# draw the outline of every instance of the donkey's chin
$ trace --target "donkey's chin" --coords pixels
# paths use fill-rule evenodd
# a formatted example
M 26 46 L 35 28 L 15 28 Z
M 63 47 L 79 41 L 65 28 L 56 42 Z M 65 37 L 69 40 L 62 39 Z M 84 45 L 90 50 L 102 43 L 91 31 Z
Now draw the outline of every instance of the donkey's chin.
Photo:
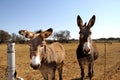
M 90 52 L 86 52 L 84 51 L 85 56 L 86 55 L 90 55 L 91 53 Z
M 39 64 L 37 65 L 30 64 L 31 67 L 35 70 L 39 69 L 40 65 Z

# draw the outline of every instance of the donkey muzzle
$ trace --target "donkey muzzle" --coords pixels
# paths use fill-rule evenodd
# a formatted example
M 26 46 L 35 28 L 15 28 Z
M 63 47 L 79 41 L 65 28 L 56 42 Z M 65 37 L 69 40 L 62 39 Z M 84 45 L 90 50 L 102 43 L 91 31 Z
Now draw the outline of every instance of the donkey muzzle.
M 89 42 L 85 42 L 83 46 L 83 52 L 84 52 L 88 54 L 90 53 L 90 43 Z
M 38 69 L 41 64 L 40 62 L 42 61 L 40 60 L 39 56 L 32 56 L 32 59 L 30 65 L 33 69 Z
M 90 50 L 91 49 L 85 49 L 83 50 L 84 52 L 89 54 Z
M 35 70 L 36 70 L 41 66 L 39 64 L 37 65 L 30 64 L 31 67 Z

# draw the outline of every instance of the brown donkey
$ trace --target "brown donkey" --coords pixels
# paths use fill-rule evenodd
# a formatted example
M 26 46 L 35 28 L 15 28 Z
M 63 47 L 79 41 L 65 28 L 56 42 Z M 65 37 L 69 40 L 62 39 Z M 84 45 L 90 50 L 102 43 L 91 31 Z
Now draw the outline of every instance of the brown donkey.
M 91 37 L 91 32 L 90 28 L 94 25 L 95 21 L 95 16 L 94 14 L 90 20 L 89 21 L 87 25 L 86 22 L 83 26 L 83 22 L 80 16 L 78 14 L 77 19 L 77 24 L 80 30 L 79 34 L 80 34 L 79 40 L 79 44 L 77 49 L 76 52 L 77 56 L 77 60 L 78 60 L 81 71 L 81 80 L 83 80 L 85 75 L 84 72 L 84 67 L 87 63 L 88 67 L 88 75 L 90 79 L 91 80 L 94 72 L 93 68 L 94 62 L 98 57 L 98 53 L 99 54 L 95 44 L 92 40 Z
M 30 44 L 30 55 L 31 61 L 30 66 L 34 69 L 39 69 L 45 80 L 48 80 L 48 75 L 50 76 L 51 80 L 55 80 L 55 75 L 56 69 L 58 69 L 59 75 L 59 80 L 62 80 L 62 70 L 64 62 L 65 52 L 64 48 L 61 44 L 57 42 L 53 43 L 50 45 L 46 45 L 45 38 L 49 37 L 52 34 L 53 30 L 52 28 L 47 29 L 49 30 L 43 31 L 38 31 L 37 33 L 33 33 L 26 30 L 20 30 L 19 33 L 20 34 L 30 39 L 29 46 Z

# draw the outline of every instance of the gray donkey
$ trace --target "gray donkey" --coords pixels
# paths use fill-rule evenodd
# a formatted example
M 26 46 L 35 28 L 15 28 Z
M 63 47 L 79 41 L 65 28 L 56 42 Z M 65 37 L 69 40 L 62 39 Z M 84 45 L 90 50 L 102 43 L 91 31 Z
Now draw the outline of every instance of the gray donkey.
M 48 75 L 50 75 L 50 79 L 53 80 L 55 80 L 55 73 L 57 68 L 59 75 L 59 80 L 62 80 L 62 72 L 64 61 L 65 56 L 65 52 L 64 48 L 60 43 L 56 42 L 51 44 L 52 45 L 47 45 L 45 41 L 45 38 L 49 37 L 52 34 L 53 30 L 52 28 L 47 29 L 49 30 L 43 31 L 38 31 L 37 33 L 33 33 L 29 31 L 25 30 L 20 30 L 19 33 L 20 34 L 30 39 L 29 43 L 30 47 L 30 55 L 31 61 L 30 66 L 34 69 L 39 69 L 45 80 L 48 80 Z

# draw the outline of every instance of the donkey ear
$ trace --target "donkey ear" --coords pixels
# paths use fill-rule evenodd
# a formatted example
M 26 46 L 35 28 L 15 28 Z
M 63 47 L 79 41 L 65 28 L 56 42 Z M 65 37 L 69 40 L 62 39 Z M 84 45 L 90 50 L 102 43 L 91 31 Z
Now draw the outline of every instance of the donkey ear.
M 50 28 L 45 31 L 41 33 L 41 35 L 43 38 L 47 38 L 48 37 L 52 34 L 53 30 L 54 29 Z
M 90 28 L 94 25 L 95 21 L 95 16 L 94 14 L 90 20 L 89 19 L 88 27 Z
M 34 33 L 31 32 L 26 30 L 20 30 L 18 33 L 23 36 L 27 38 L 32 39 L 34 37 Z
M 80 16 L 78 14 L 77 19 L 77 24 L 81 29 L 83 25 L 83 22 Z

